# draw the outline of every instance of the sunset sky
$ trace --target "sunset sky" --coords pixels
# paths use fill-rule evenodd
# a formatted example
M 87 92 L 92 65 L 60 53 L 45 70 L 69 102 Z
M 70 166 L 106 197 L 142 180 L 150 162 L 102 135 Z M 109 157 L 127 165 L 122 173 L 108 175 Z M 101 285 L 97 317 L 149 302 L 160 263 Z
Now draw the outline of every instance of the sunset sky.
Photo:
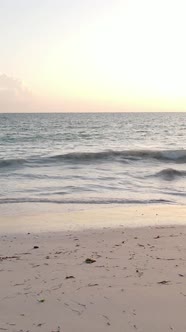
M 98 111 L 186 111 L 186 45 L 185 41 L 186 25 L 186 0 L 35 0 L 0 0 L 0 112 L 28 112 L 35 111 L 42 112 L 59 111 L 63 112 Z

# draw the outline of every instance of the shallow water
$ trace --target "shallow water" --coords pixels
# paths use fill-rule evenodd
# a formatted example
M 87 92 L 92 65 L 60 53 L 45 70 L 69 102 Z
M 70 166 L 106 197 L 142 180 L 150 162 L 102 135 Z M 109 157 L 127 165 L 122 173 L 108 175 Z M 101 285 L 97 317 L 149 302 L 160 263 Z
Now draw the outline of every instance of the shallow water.
M 0 114 L 0 204 L 18 206 L 31 202 L 40 203 L 79 204 L 112 204 L 156 203 L 186 204 L 186 113 L 120 113 L 78 114 Z

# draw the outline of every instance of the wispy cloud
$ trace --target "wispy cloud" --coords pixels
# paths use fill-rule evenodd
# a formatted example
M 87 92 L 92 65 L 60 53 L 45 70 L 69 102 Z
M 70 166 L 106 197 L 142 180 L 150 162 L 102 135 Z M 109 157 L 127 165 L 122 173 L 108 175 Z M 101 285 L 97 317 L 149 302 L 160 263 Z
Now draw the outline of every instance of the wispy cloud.
M 24 83 L 19 80 L 5 74 L 0 73 L 0 112 L 21 112 L 25 111 L 26 112 L 29 108 L 29 111 L 32 103 L 32 96 L 31 92 L 24 84 Z

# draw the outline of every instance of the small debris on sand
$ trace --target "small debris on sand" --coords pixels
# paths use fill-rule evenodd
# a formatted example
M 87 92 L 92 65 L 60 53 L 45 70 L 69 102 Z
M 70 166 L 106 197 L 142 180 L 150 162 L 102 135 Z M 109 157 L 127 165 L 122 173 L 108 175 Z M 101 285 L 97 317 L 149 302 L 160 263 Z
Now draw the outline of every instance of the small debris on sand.
M 45 299 L 41 299 L 37 301 L 40 303 L 44 303 L 45 301 Z
M 165 285 L 170 283 L 170 281 L 166 280 L 164 280 L 156 283 L 160 284 Z
M 91 264 L 95 262 L 96 262 L 96 260 L 89 258 L 88 257 L 85 261 L 86 264 Z
M 19 259 L 19 256 L 6 256 L 2 257 L 1 255 L 0 260 L 0 261 L 12 259 Z

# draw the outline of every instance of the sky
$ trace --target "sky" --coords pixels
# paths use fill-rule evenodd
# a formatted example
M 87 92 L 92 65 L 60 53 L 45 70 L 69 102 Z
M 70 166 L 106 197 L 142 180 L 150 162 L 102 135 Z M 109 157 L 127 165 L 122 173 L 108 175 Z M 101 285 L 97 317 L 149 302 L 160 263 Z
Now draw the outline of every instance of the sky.
M 0 112 L 64 112 L 151 111 L 186 111 L 186 45 L 185 41 L 186 25 L 185 15 L 186 11 L 186 0 L 180 0 L 17 0 L 0 0 Z

